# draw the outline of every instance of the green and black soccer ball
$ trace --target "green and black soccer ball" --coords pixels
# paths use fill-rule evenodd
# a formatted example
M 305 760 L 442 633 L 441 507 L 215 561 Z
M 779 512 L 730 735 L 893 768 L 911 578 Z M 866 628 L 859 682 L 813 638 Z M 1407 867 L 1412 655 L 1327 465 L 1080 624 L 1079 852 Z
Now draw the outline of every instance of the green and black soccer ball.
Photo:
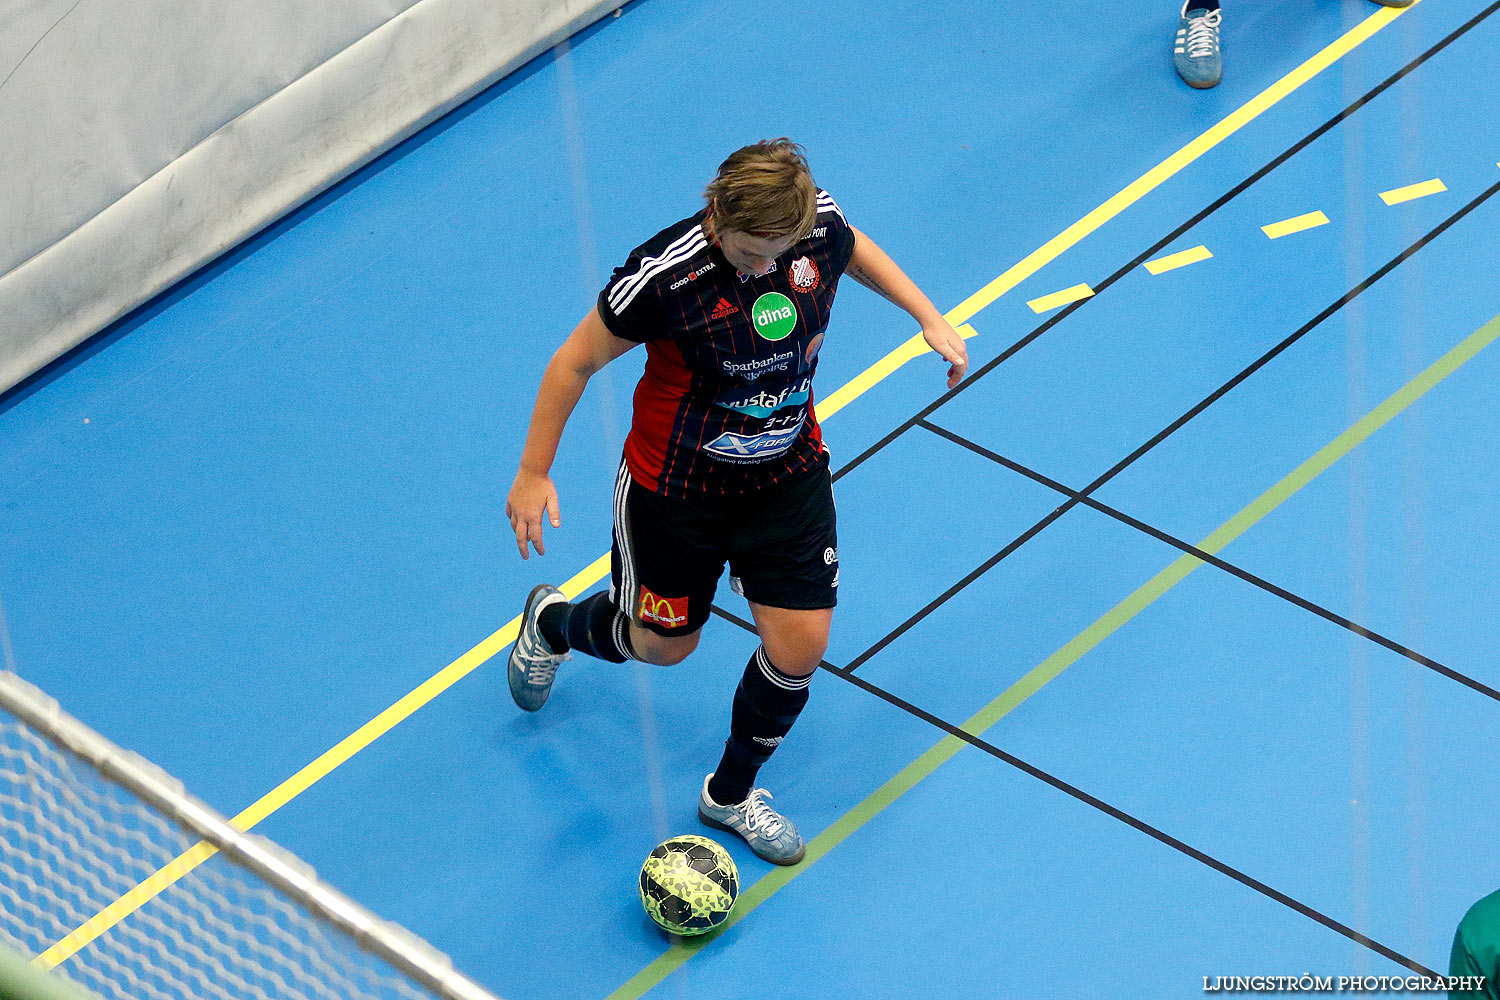
M 646 911 L 657 924 L 670 933 L 682 936 L 692 936 L 708 933 L 727 919 L 738 894 L 737 870 L 732 858 L 722 846 L 703 836 L 684 835 L 669 839 L 656 847 L 645 860 L 640 875 L 640 896 Z

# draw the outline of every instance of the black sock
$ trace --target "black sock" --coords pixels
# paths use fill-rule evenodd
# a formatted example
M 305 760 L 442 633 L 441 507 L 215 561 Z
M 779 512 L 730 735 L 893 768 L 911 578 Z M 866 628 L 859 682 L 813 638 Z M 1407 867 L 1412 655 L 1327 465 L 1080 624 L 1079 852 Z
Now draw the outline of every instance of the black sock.
M 1186 4 L 1183 9 L 1181 16 L 1185 16 L 1189 10 L 1195 10 L 1202 9 L 1210 12 L 1220 9 L 1220 0 L 1187 0 Z
M 759 770 L 789 731 L 808 700 L 811 675 L 799 678 L 785 674 L 772 665 L 762 645 L 750 659 L 733 699 L 731 732 L 721 761 L 708 785 L 708 794 L 713 801 L 721 805 L 739 804 L 747 798 Z
M 629 619 L 618 610 L 606 591 L 601 591 L 576 604 L 557 603 L 544 608 L 538 616 L 538 627 L 544 639 L 554 651 L 560 653 L 575 650 L 586 655 L 617 663 L 636 658 L 629 639 Z

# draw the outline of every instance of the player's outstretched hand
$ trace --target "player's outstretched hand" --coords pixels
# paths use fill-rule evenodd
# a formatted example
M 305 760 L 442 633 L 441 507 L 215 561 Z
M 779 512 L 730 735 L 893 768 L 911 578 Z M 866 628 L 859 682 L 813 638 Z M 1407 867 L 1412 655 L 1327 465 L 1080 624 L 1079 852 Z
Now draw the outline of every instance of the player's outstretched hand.
M 950 364 L 946 386 L 950 389 L 955 387 L 967 372 L 969 365 L 966 345 L 962 337 L 947 320 L 941 317 L 923 326 L 922 333 L 927 344 L 946 361 Z
M 515 533 L 517 545 L 523 560 L 529 558 L 528 540 L 539 555 L 545 555 L 543 540 L 543 519 L 549 515 L 553 528 L 560 527 L 560 509 L 556 489 L 549 476 L 519 471 L 507 498 L 506 512 Z

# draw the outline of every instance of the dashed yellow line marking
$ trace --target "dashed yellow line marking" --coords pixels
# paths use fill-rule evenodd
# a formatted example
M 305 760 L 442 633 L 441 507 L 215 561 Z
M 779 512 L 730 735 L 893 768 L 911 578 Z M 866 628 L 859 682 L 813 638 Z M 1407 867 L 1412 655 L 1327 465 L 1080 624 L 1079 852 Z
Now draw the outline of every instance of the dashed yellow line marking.
M 1205 553 L 1218 553 L 1276 510 L 1500 337 L 1500 316 L 1496 316 L 1391 396 L 1348 428 L 1197 544 Z M 1207 563 L 1194 554 L 1180 556 L 960 725 L 960 732 L 980 736 Z M 727 931 L 927 778 L 970 744 L 957 736 L 949 734 L 807 843 L 805 860 L 793 867 L 776 866 L 753 884 L 743 887 L 735 906 L 722 928 Z M 604 1000 L 638 1000 L 705 946 L 705 938 L 681 939 Z M 675 995 L 687 995 L 686 987 Z
M 1381 7 L 1361 23 L 1215 125 L 969 297 L 948 313 L 949 322 L 963 323 L 1130 206 L 1377 33 L 1397 17 L 1419 6 L 1420 1 L 1406 8 Z
M 1446 185 L 1439 179 L 1435 178 L 1426 181 L 1383 192 L 1379 196 L 1384 202 L 1388 206 L 1446 191 Z
M 1199 246 L 1162 257 L 1146 262 L 1143 266 L 1153 275 L 1157 275 L 1210 258 L 1214 255 L 1204 246 Z
M 1269 238 L 1274 239 L 1323 225 L 1328 224 L 1330 220 L 1322 211 L 1316 211 L 1261 227 L 1263 231 Z
M 1027 305 L 1036 313 L 1040 314 L 1070 303 L 1091 297 L 1094 293 L 1093 289 L 1086 283 L 1081 283 L 1057 292 L 1028 301 Z
M 967 321 L 1022 281 L 1032 275 L 1354 49 L 1411 8 L 1381 7 L 1365 20 L 992 281 L 944 315 L 966 339 L 974 334 Z M 249 830 L 516 640 L 520 621 L 518 616 L 253 804 L 230 821 L 238 829 Z M 32 962 L 48 970 L 65 960 L 216 851 L 200 843 L 138 887 L 129 904 L 112 905 Z M 869 370 L 816 405 L 820 422 L 905 363 L 929 350 L 919 333 L 900 345 Z M 610 554 L 605 553 L 560 588 L 571 600 L 592 587 L 610 572 Z M 1094 294 L 1085 284 L 1027 303 L 1038 313 Z M 611 996 L 638 996 L 650 986 L 635 987 L 638 980 L 650 979 L 661 959 Z M 675 949 L 666 955 L 663 975 L 683 960 Z

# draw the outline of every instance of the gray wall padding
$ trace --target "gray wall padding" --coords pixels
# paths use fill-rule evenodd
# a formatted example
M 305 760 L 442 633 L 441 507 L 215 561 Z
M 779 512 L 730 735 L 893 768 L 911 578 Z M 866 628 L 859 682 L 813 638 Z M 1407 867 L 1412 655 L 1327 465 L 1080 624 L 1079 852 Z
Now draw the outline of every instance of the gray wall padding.
M 129 4 L 90 4 L 81 0 L 0 0 L 0 275 L 0 391 L 9 388 L 119 317 L 326 188 L 563 38 L 621 5 L 623 0 L 270 0 L 135 1 Z

